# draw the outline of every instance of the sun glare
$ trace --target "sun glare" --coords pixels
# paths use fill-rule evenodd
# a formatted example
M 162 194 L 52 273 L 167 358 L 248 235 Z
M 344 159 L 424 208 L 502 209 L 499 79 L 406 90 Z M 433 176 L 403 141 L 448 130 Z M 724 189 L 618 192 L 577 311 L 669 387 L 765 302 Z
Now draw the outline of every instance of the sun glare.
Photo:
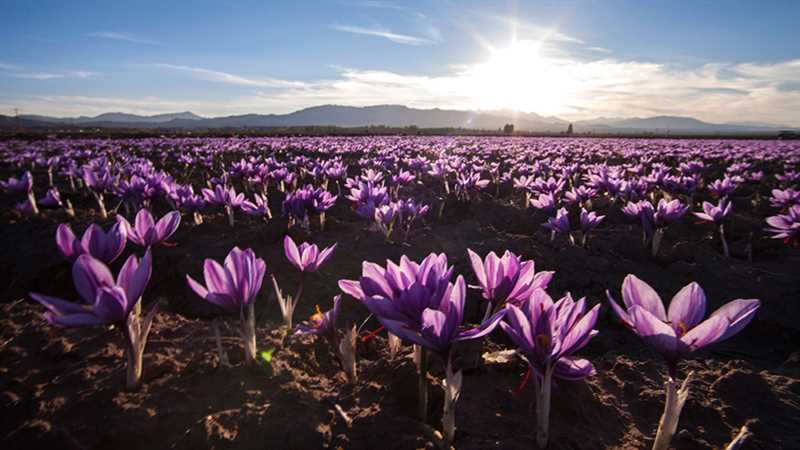
M 475 66 L 470 70 L 471 89 L 477 107 L 483 109 L 510 109 L 527 112 L 534 111 L 541 114 L 552 115 L 565 112 L 572 93 L 568 69 L 556 59 L 543 55 L 541 42 L 518 40 L 504 48 L 492 49 L 489 60 Z

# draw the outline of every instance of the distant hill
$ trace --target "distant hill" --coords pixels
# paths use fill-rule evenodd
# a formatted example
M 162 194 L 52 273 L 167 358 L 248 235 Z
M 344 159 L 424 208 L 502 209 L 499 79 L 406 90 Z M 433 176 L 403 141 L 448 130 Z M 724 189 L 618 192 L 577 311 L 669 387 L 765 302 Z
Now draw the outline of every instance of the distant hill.
M 601 118 L 575 122 L 574 127 L 576 133 L 593 132 L 622 133 L 626 132 L 681 133 L 697 134 L 720 133 L 730 133 L 775 132 L 783 128 L 761 124 L 717 124 L 705 122 L 690 117 L 670 116 L 656 116 L 645 118 Z
M 24 119 L 53 123 L 83 124 L 98 123 L 115 123 L 148 124 L 157 124 L 169 122 L 175 120 L 201 120 L 205 118 L 188 111 L 184 112 L 162 114 L 150 116 L 143 116 L 132 114 L 114 112 L 106 113 L 93 117 L 82 116 L 75 118 L 63 118 L 35 115 L 21 115 L 20 117 Z
M 507 124 L 513 124 L 517 131 L 549 133 L 564 133 L 571 122 L 555 117 L 507 110 L 487 111 L 470 111 L 439 109 L 420 109 L 397 105 L 383 105 L 360 107 L 333 105 L 325 105 L 307 108 L 286 114 L 250 114 L 205 118 L 188 111 L 175 113 L 146 116 L 115 112 L 102 114 L 94 117 L 63 118 L 32 115 L 23 115 L 18 118 L 4 117 L 0 122 L 0 128 L 14 128 L 19 122 L 23 127 L 38 128 L 53 128 L 57 125 L 74 127 L 190 130 L 243 129 L 326 126 L 349 128 L 371 126 L 383 126 L 397 128 L 414 126 L 426 129 L 449 128 L 460 128 L 478 130 L 500 130 Z M 574 133 L 621 134 L 653 133 L 660 134 L 721 134 L 774 133 L 787 128 L 760 124 L 713 124 L 689 117 L 658 116 L 643 118 L 600 118 L 573 122 Z

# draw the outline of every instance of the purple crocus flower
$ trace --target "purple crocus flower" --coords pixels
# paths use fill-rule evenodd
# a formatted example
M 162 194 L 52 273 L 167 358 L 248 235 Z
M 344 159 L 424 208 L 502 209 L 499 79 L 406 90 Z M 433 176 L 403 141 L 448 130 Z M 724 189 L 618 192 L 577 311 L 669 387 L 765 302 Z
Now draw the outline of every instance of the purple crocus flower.
M 316 311 L 308 320 L 301 323 L 296 326 L 295 334 L 313 334 L 325 337 L 335 344 L 336 340 L 336 324 L 341 304 L 341 295 L 336 295 L 333 300 L 333 307 L 328 311 L 323 313 L 320 309 L 319 305 L 316 305 Z
M 556 216 L 548 218 L 546 223 L 542 224 L 543 226 L 551 231 L 551 241 L 555 236 L 557 234 L 570 234 L 571 227 L 569 221 L 567 209 L 562 207 L 556 212 Z
M 569 294 L 555 303 L 543 289 L 537 289 L 525 305 L 520 307 L 510 304 L 505 307 L 507 312 L 505 321 L 500 323 L 501 327 L 516 345 L 520 354 L 525 358 L 534 374 L 533 378 L 536 398 L 537 418 L 537 442 L 540 448 L 546 448 L 549 438 L 549 419 L 552 377 L 567 380 L 579 380 L 595 374 L 595 369 L 590 361 L 571 356 L 585 346 L 599 332 L 593 329 L 597 319 L 600 305 L 596 305 L 587 312 L 584 297 L 575 302 Z
M 585 186 L 580 186 L 576 188 L 573 188 L 565 193 L 565 203 L 570 204 L 581 204 L 589 200 L 597 195 L 597 191 L 592 188 L 588 188 Z
M 667 312 L 659 295 L 646 283 L 633 275 L 627 275 L 622 284 L 622 296 L 626 309 L 622 309 L 607 290 L 608 300 L 618 318 L 665 358 L 670 372 L 670 376 L 674 377 L 679 360 L 694 351 L 731 337 L 743 329 L 754 317 L 760 305 L 760 299 L 736 299 L 722 306 L 704 320 L 706 308 L 706 296 L 698 283 L 692 282 L 681 289 L 671 300 Z
M 548 212 L 555 210 L 556 206 L 556 200 L 555 196 L 551 193 L 544 193 L 546 194 L 541 194 L 535 199 L 530 199 L 529 204 L 533 207 Z
M 772 238 L 777 239 L 784 239 L 787 244 L 793 239 L 797 239 L 800 238 L 800 205 L 795 205 L 788 209 L 787 214 L 772 216 L 767 218 L 766 223 L 771 226 L 767 230 L 768 232 L 773 234 Z
M 505 310 L 500 311 L 475 328 L 465 331 L 459 329 L 463 320 L 465 293 L 465 284 L 462 276 L 458 276 L 455 284 L 449 282 L 453 269 L 447 265 L 447 257 L 443 254 L 430 254 L 420 265 L 402 256 L 399 265 L 387 260 L 386 269 L 374 263 L 364 261 L 360 281 L 340 280 L 339 287 L 346 293 L 361 301 L 387 330 L 394 335 L 417 345 L 419 376 L 419 417 L 424 422 L 427 417 L 427 383 L 428 361 L 427 351 L 431 350 L 441 355 L 445 361 L 443 429 L 445 443 L 448 447 L 454 438 L 455 428 L 455 404 L 461 393 L 462 371 L 454 372 L 450 352 L 453 342 L 479 338 L 493 331 L 505 314 Z
M 317 245 L 304 242 L 298 246 L 291 237 L 287 235 L 284 240 L 284 251 L 286 256 L 290 263 L 296 267 L 300 272 L 307 273 L 314 272 L 330 258 L 337 245 L 337 243 L 320 251 Z
M 555 303 L 543 289 L 537 289 L 523 305 L 508 304 L 506 318 L 500 325 L 518 347 L 520 352 L 526 359 L 537 376 L 542 377 L 550 370 L 555 377 L 567 380 L 578 380 L 593 375 L 595 371 L 594 366 L 588 360 L 575 358 L 571 355 L 585 346 L 591 338 L 597 335 L 598 331 L 593 329 L 598 317 L 600 305 L 596 305 L 587 312 L 585 298 L 574 301 L 569 293 Z
M 49 310 L 44 314 L 45 319 L 52 324 L 64 327 L 79 327 L 112 324 L 117 325 L 123 335 L 127 360 L 126 385 L 128 389 L 136 389 L 141 383 L 143 354 L 152 322 L 158 310 L 158 303 L 154 304 L 145 316 L 141 318 L 140 307 L 141 298 L 152 273 L 152 258 L 149 248 L 141 261 L 134 255 L 129 256 L 115 280 L 107 266 L 100 261 L 87 254 L 80 255 L 73 266 L 72 272 L 74 285 L 84 303 L 74 303 L 53 297 L 32 293 L 31 297 Z
M 730 177 L 726 175 L 723 179 L 719 180 L 715 180 L 709 184 L 708 188 L 711 193 L 716 196 L 721 197 L 726 197 L 735 191 L 738 187 L 736 177 Z
M 74 327 L 124 323 L 128 315 L 141 297 L 148 282 L 152 271 L 152 259 L 149 249 L 141 261 L 134 255 L 129 256 L 119 273 L 115 281 L 109 268 L 99 260 L 87 254 L 80 255 L 76 260 L 72 271 L 73 283 L 84 303 L 75 303 L 53 297 L 32 293 L 31 297 L 49 310 L 43 315 L 50 324 L 66 327 Z
M 593 211 L 588 213 L 585 208 L 581 208 L 580 217 L 581 230 L 582 230 L 584 234 L 587 234 L 601 223 L 605 216 L 603 215 L 598 215 Z
M 205 300 L 220 307 L 225 312 L 233 315 L 238 314 L 240 318 L 240 332 L 244 346 L 245 362 L 252 365 L 256 359 L 256 345 L 254 303 L 257 295 L 261 288 L 266 266 L 263 259 L 257 258 L 253 250 L 249 249 L 244 250 L 234 247 L 225 258 L 224 266 L 211 259 L 204 259 L 204 269 L 205 287 L 187 275 L 186 277 L 189 287 L 198 295 Z M 222 349 L 221 339 L 215 324 L 215 330 L 221 362 L 227 360 Z
M 259 217 L 265 217 L 271 218 L 272 215 L 268 203 L 267 197 L 260 194 L 255 194 L 252 202 L 247 200 L 243 201 L 241 205 L 242 211 L 249 215 Z
M 448 353 L 453 342 L 478 338 L 490 333 L 505 313 L 500 311 L 478 327 L 467 331 L 458 330 L 462 322 L 465 294 L 465 284 L 462 276 L 458 276 L 455 285 L 449 281 L 454 269 L 447 265 L 447 255 L 431 254 L 418 264 L 404 255 L 398 264 L 388 260 L 385 268 L 371 262 L 364 262 L 360 280 L 339 280 L 339 287 L 346 293 L 359 300 L 372 312 L 385 328 L 395 335 L 431 350 L 444 354 Z
M 0 180 L 0 188 L 9 193 L 22 194 L 26 194 L 31 192 L 33 188 L 33 178 L 30 171 L 26 171 L 20 178 L 11 177 L 6 180 Z
M 45 207 L 50 208 L 57 208 L 63 205 L 60 194 L 58 189 L 54 187 L 48 190 L 45 197 L 38 200 L 38 204 Z
M 727 258 L 730 256 L 729 249 L 725 235 L 725 230 L 723 222 L 726 217 L 730 212 L 732 205 L 727 199 L 723 197 L 719 201 L 718 205 L 714 205 L 708 202 L 703 202 L 702 207 L 704 211 L 703 213 L 693 212 L 695 216 L 704 221 L 711 222 L 717 225 L 723 249 L 723 255 Z
M 186 278 L 188 283 L 194 292 L 202 298 L 218 306 L 228 313 L 237 314 L 253 301 L 261 287 L 266 268 L 265 262 L 256 256 L 252 249 L 242 250 L 235 246 L 225 258 L 224 266 L 211 259 L 204 259 L 204 275 L 206 286 L 201 285 L 187 274 Z
M 132 242 L 142 247 L 151 247 L 163 242 L 173 235 L 179 226 L 181 219 L 180 212 L 176 211 L 172 211 L 166 214 L 156 222 L 150 212 L 145 209 L 141 209 L 137 214 L 135 218 L 135 225 L 131 226 L 124 217 L 119 216 L 118 220 L 126 225 L 128 233 L 128 239 Z
M 490 302 L 486 318 L 492 310 L 497 311 L 506 303 L 521 304 L 528 300 L 533 292 L 537 289 L 546 289 L 555 272 L 547 271 L 535 272 L 535 263 L 531 260 L 525 261 L 507 249 L 501 259 L 492 251 L 482 260 L 478 254 L 469 249 L 468 253 L 472 267 L 481 289 L 483 298 Z
M 680 200 L 675 199 L 668 201 L 663 198 L 659 200 L 653 219 L 656 227 L 664 227 L 673 222 L 679 219 L 689 210 L 689 206 L 683 204 Z
M 702 207 L 704 212 L 701 213 L 697 212 L 693 213 L 695 216 L 704 221 L 712 222 L 716 224 L 720 224 L 730 212 L 732 204 L 724 198 L 721 198 L 717 206 L 709 202 L 703 202 Z
M 80 255 L 88 254 L 107 264 L 113 262 L 124 250 L 127 238 L 127 225 L 118 222 L 111 227 L 107 233 L 98 225 L 92 223 L 86 230 L 79 241 L 68 224 L 60 224 L 57 229 L 56 238 L 57 247 L 63 256 L 73 263 Z
M 800 190 L 797 190 L 790 188 L 784 190 L 774 189 L 771 191 L 772 195 L 770 199 L 771 205 L 782 210 L 790 208 L 795 205 L 800 205 Z

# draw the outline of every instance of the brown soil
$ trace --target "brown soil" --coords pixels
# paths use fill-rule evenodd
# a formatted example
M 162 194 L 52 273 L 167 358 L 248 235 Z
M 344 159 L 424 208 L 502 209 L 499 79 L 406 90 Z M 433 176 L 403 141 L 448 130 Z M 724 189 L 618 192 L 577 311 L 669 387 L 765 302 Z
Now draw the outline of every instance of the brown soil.
M 183 275 L 201 276 L 202 258 L 221 259 L 233 245 L 253 248 L 286 289 L 293 290 L 298 278 L 283 256 L 281 242 L 287 223 L 279 218 L 267 224 L 244 218 L 231 230 L 219 215 L 196 227 L 185 222 L 171 240 L 178 246 L 155 248 L 154 273 L 144 299 L 162 303 L 145 355 L 145 383 L 139 392 L 123 390 L 124 364 L 119 331 L 95 328 L 64 330 L 46 325 L 38 305 L 23 298 L 29 290 L 71 297 L 70 267 L 56 253 L 53 235 L 61 216 L 55 212 L 38 219 L 22 219 L 11 211 L 2 215 L 2 311 L 0 315 L 0 435 L 3 449 L 87 449 L 306 448 L 385 449 L 432 448 L 429 429 L 416 422 L 416 374 L 408 353 L 389 362 L 382 335 L 359 345 L 359 383 L 350 387 L 324 342 L 307 336 L 282 338 L 278 308 L 267 282 L 257 303 L 259 350 L 276 349 L 271 363 L 250 369 L 241 365 L 241 351 L 232 322 L 225 343 L 234 368 L 220 368 L 209 324 L 214 312 L 187 288 Z M 693 370 L 696 376 L 673 443 L 677 449 L 721 449 L 741 425 L 748 424 L 754 434 L 744 449 L 794 449 L 800 444 L 800 252 L 774 241 L 756 240 L 753 264 L 741 259 L 745 236 L 761 219 L 737 215 L 729 232 L 734 259 L 723 260 L 709 229 L 686 221 L 668 229 L 661 255 L 653 260 L 640 246 L 638 232 L 613 213 L 599 230 L 589 251 L 555 242 L 540 227 L 543 218 L 487 196 L 470 206 L 448 205 L 442 220 L 435 220 L 435 208 L 426 226 L 413 231 L 408 245 L 387 243 L 377 234 L 368 232 L 341 203 L 329 216 L 326 230 L 313 235 L 316 244 L 340 243 L 332 261 L 309 279 L 295 320 L 309 316 L 317 302 L 324 307 L 338 291 L 336 280 L 358 276 L 362 260 L 398 259 L 404 253 L 417 260 L 432 251 L 444 253 L 469 283 L 475 282 L 466 255 L 467 247 L 482 253 L 508 249 L 536 261 L 537 269 L 558 271 L 549 291 L 557 295 L 566 290 L 604 304 L 605 288 L 617 292 L 625 274 L 635 273 L 668 298 L 688 281 L 700 281 L 710 301 L 709 311 L 732 298 L 760 298 L 764 302 L 756 320 L 737 337 L 699 353 L 681 366 L 681 376 Z M 561 383 L 554 389 L 550 449 L 648 448 L 663 407 L 663 364 L 630 333 L 614 322 L 606 306 L 597 327 L 601 333 L 581 353 L 595 363 L 598 375 L 581 382 Z M 458 449 L 535 448 L 531 386 L 515 393 L 526 369 L 521 361 L 472 365 L 477 353 L 511 348 L 501 332 L 496 332 L 486 341 L 463 348 L 464 390 L 457 407 Z M 441 409 L 441 364 L 433 366 L 429 425 L 438 429 Z M 346 297 L 342 321 L 361 322 L 368 314 L 355 300 Z M 479 319 L 479 293 L 469 292 L 468 320 Z M 95 221 L 88 205 L 76 222 Z M 378 327 L 374 320 L 365 324 L 364 333 Z M 294 238 L 312 239 L 293 228 Z M 353 421 L 348 426 L 336 405 Z

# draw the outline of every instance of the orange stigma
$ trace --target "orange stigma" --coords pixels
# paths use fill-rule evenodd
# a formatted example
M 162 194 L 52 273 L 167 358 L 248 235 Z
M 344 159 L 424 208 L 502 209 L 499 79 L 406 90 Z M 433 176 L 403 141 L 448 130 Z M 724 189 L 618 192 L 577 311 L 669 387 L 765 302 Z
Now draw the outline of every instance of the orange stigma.
M 312 315 L 310 316 L 309 321 L 313 323 L 315 325 L 320 325 L 324 320 L 324 315 L 320 308 L 318 304 L 316 306 L 316 312 Z

